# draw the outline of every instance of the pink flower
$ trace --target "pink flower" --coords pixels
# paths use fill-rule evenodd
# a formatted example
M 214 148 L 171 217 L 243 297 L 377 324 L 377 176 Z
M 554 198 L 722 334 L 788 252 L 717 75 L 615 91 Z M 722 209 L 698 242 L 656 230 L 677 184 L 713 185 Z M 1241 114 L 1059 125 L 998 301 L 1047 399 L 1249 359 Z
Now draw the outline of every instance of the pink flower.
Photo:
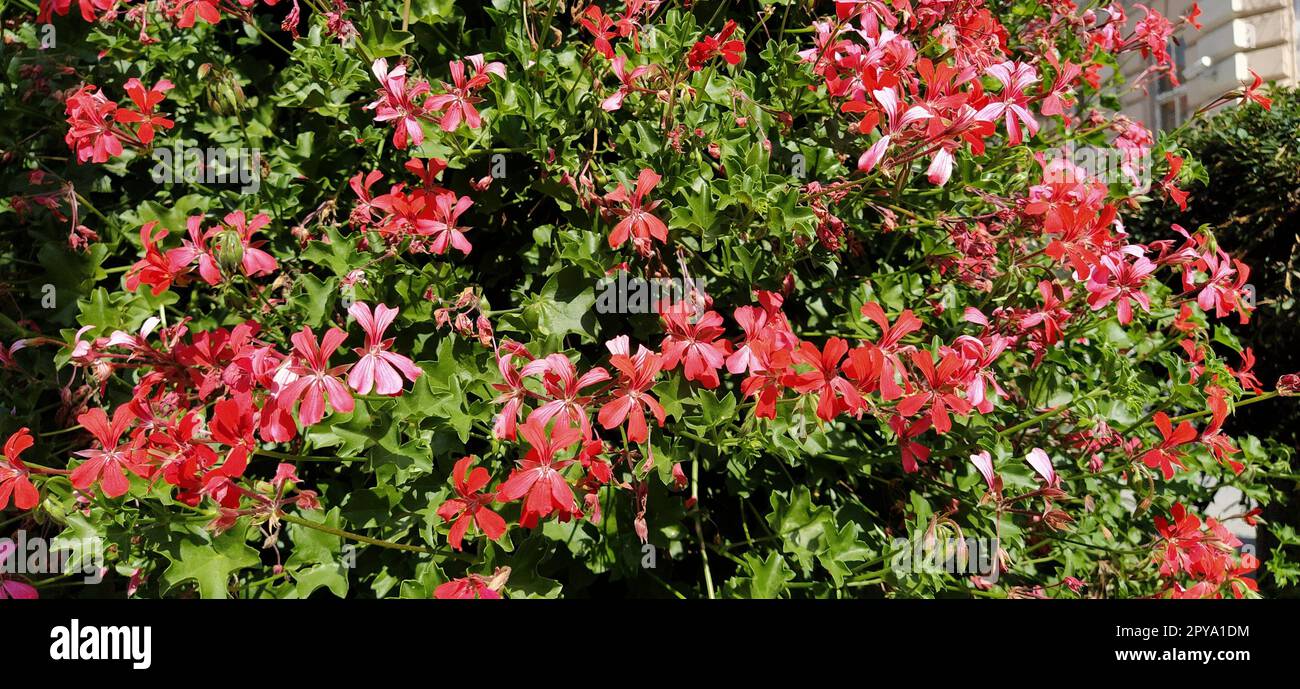
M 364 108 L 375 111 L 376 122 L 395 122 L 393 144 L 399 149 L 406 149 L 409 144 L 420 145 L 425 137 L 419 120 L 430 111 L 429 101 L 417 102 L 419 97 L 429 91 L 429 84 L 419 79 L 408 87 L 405 64 L 401 64 L 389 71 L 387 59 L 379 57 L 372 65 L 372 71 L 381 84 L 380 97 Z
M 113 117 L 118 109 L 116 103 L 110 100 L 93 85 L 84 85 L 66 97 L 66 108 L 68 130 L 64 140 L 76 154 L 78 163 L 90 162 L 102 163 L 123 153 L 122 143 L 114 129 Z
M 434 254 L 443 255 L 450 245 L 466 255 L 470 253 L 472 246 L 465 236 L 466 229 L 457 225 L 459 217 L 474 203 L 469 197 L 459 197 L 453 192 L 446 192 L 435 195 L 431 219 L 420 218 L 415 222 L 421 231 L 430 233 L 433 237 L 431 247 Z
M 1032 448 L 1026 457 L 1027 462 L 1046 482 L 1050 486 L 1054 486 L 1059 483 L 1059 479 L 1055 473 L 1050 457 L 1041 448 Z
M 881 162 L 893 138 L 914 123 L 923 121 L 934 116 L 923 106 L 917 105 L 907 108 L 893 88 L 874 90 L 872 94 L 881 111 L 886 115 L 886 122 L 882 137 L 860 156 L 857 166 L 859 171 L 870 172 Z M 846 112 L 851 112 L 866 106 L 861 104 L 859 108 L 846 108 Z M 874 124 L 873 120 L 869 118 L 867 122 Z
M 373 314 L 369 306 L 361 302 L 356 302 L 347 311 L 354 317 L 365 333 L 365 347 L 353 350 L 362 357 L 352 366 L 348 376 L 348 385 L 359 394 L 366 395 L 373 389 L 378 395 L 399 395 L 403 389 L 402 376 L 414 383 L 423 372 L 411 359 L 387 350 L 393 345 L 394 339 L 384 339 L 384 333 L 400 311 L 380 303 L 374 307 Z
M 977 454 L 970 455 L 969 459 L 983 477 L 990 491 L 995 490 L 994 485 L 994 473 L 993 462 L 990 453 L 986 451 L 982 451 Z
M 593 397 L 580 393 L 583 389 L 609 380 L 610 376 L 604 368 L 597 367 L 579 376 L 573 363 L 563 354 L 556 353 L 530 362 L 522 368 L 521 375 L 526 376 L 543 373 L 542 383 L 551 399 L 535 409 L 529 416 L 529 420 L 536 419 L 544 425 L 557 415 L 567 423 L 579 427 L 585 437 L 590 437 L 590 423 L 588 418 L 587 405 L 591 403 Z
M 649 409 L 659 424 L 664 422 L 666 412 L 655 397 L 647 393 L 653 386 L 662 366 L 662 358 L 641 345 L 635 355 L 630 357 L 628 337 L 624 335 L 607 342 L 607 347 L 611 352 L 610 364 L 620 372 L 620 379 L 610 401 L 605 404 L 598 413 L 598 420 L 605 429 L 612 430 L 628 420 L 628 440 L 637 443 L 645 442 L 648 437 L 645 409 Z
M 1089 291 L 1088 304 L 1093 311 L 1099 310 L 1116 300 L 1119 323 L 1126 325 L 1132 321 L 1132 308 L 1130 301 L 1136 302 L 1145 311 L 1150 311 L 1150 300 L 1143 287 L 1147 279 L 1156 269 L 1156 265 L 1142 255 L 1140 247 L 1128 247 L 1124 250 L 1101 257 L 1099 265 L 1092 271 L 1086 286 Z M 1124 259 L 1126 255 L 1137 256 L 1132 263 Z
M 447 92 L 430 96 L 426 104 L 433 110 L 444 112 L 439 124 L 445 132 L 454 132 L 463 120 L 471 129 L 478 129 L 481 125 L 481 117 L 474 104 L 483 100 L 473 94 L 488 85 L 491 74 L 503 78 L 506 74 L 505 64 L 498 62 L 485 63 L 483 56 L 479 54 L 466 57 L 475 72 L 467 78 L 465 64 L 461 61 L 450 61 L 449 66 L 453 84 L 442 83 Z
M 330 328 L 319 342 L 310 327 L 306 327 L 291 337 L 296 358 L 288 370 L 299 377 L 281 389 L 277 403 L 290 410 L 301 397 L 302 403 L 299 409 L 299 422 L 305 428 L 316 424 L 324 417 L 326 394 L 330 405 L 336 412 L 349 413 L 354 410 L 354 401 L 348 389 L 338 377 L 348 366 L 329 367 L 328 360 L 346 338 L 346 333 L 338 328 Z
M 23 599 L 32 600 L 40 598 L 37 589 L 26 583 L 8 579 L 3 575 L 9 560 L 14 556 L 17 547 L 12 540 L 6 539 L 0 542 L 0 600 L 9 599 Z
M 1000 117 L 1004 117 L 1009 136 L 1009 142 L 1013 145 L 1020 145 L 1025 139 L 1022 129 L 1031 137 L 1037 133 L 1039 125 L 1029 108 L 1029 97 L 1025 92 L 1030 86 L 1038 82 L 1037 70 L 1030 64 L 1007 61 L 987 67 L 986 73 L 1000 82 L 1003 88 L 1000 94 L 1000 100 L 992 101 L 979 112 L 978 119 L 994 121 Z
M 602 109 L 608 112 L 618 111 L 622 106 L 624 99 L 636 89 L 636 81 L 642 76 L 651 70 L 651 66 L 645 65 L 635 67 L 629 72 L 626 66 L 627 59 L 621 55 L 612 58 L 612 70 L 619 80 L 620 84 L 618 90 L 603 101 L 601 105 Z

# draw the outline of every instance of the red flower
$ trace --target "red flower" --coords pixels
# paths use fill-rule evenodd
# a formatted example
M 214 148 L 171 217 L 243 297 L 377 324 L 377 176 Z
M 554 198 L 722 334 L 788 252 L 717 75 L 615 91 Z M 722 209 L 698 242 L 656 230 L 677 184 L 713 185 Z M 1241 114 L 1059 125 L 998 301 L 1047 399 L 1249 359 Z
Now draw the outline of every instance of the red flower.
M 911 353 L 914 366 L 921 372 L 926 389 L 903 399 L 898 406 L 898 413 L 909 418 L 928 405 L 930 418 L 937 433 L 945 435 L 952 427 L 948 409 L 962 416 L 968 415 L 973 408 L 968 401 L 957 395 L 956 391 L 961 382 L 961 374 L 964 362 L 956 353 L 950 353 L 942 357 L 936 368 L 930 351 L 922 350 Z
M 255 450 L 253 410 L 246 402 L 242 403 L 234 399 L 226 399 L 217 402 L 214 406 L 210 429 L 212 439 L 231 448 L 226 460 L 216 472 L 231 479 L 242 476 L 247 466 L 247 458 Z
M 556 455 L 582 440 L 582 431 L 560 424 L 552 426 L 549 435 L 541 422 L 531 418 L 520 427 L 520 431 L 531 448 L 517 468 L 497 492 L 502 501 L 513 501 L 527 495 L 522 508 L 519 524 L 527 528 L 536 527 L 539 518 L 544 518 L 555 512 L 561 521 L 569 521 L 577 511 L 574 494 L 561 472 L 575 460 L 569 459 L 559 460 Z
M 863 402 L 852 383 L 840 375 L 839 365 L 849 348 L 847 342 L 837 337 L 831 337 L 820 352 L 811 342 L 801 342 L 793 357 L 795 362 L 812 366 L 813 370 L 806 373 L 787 375 L 783 382 L 800 393 L 816 392 L 818 396 L 817 416 L 824 421 L 831 421 L 839 412 L 856 410 Z
M 176 25 L 181 28 L 188 28 L 194 25 L 197 17 L 210 24 L 217 24 L 220 20 L 220 14 L 218 10 L 218 3 L 211 0 L 178 0 L 173 9 L 173 13 L 178 13 L 182 16 Z
M 165 92 L 173 88 L 173 84 L 166 80 L 160 80 L 147 92 L 138 79 L 132 78 L 124 85 L 124 89 L 138 110 L 118 108 L 115 116 L 117 121 L 123 123 L 139 123 L 137 135 L 141 142 L 147 145 L 153 141 L 156 127 L 167 129 L 173 128 L 175 122 L 165 117 L 154 114 L 154 108 L 166 97 Z
M 348 366 L 329 367 L 328 360 L 346 338 L 346 333 L 337 328 L 330 328 L 321 339 L 319 346 L 316 336 L 309 326 L 291 336 L 297 360 L 288 369 L 299 377 L 283 387 L 277 401 L 289 410 L 302 397 L 302 403 L 299 409 L 299 421 L 304 428 L 318 423 L 324 416 L 326 393 L 332 409 L 342 413 L 350 413 L 354 408 L 354 401 L 347 388 L 338 377 Z
M 712 389 L 721 384 L 716 370 L 725 364 L 730 345 L 726 340 L 718 340 L 724 333 L 722 316 L 709 310 L 697 322 L 690 322 L 690 314 L 674 310 L 663 314 L 663 322 L 668 333 L 661 345 L 664 371 L 672 371 L 679 363 L 683 363 L 683 371 L 686 379 L 700 382 L 705 388 Z
M 922 327 L 922 321 L 909 310 L 903 311 L 891 326 L 881 306 L 873 301 L 861 306 L 861 314 L 876 324 L 881 329 L 881 335 L 875 346 L 881 351 L 883 360 L 879 373 L 879 388 L 885 401 L 891 401 L 902 396 L 903 390 L 896 381 L 896 376 L 902 376 L 903 382 L 907 385 L 907 376 L 899 355 L 911 349 L 901 344 L 902 338 Z
M 488 471 L 482 467 L 477 467 L 470 471 L 469 467 L 477 459 L 473 456 L 466 456 L 455 463 L 452 475 L 453 486 L 459 497 L 447 500 L 438 508 L 437 513 L 444 521 L 455 521 L 447 538 L 453 550 L 461 551 L 463 538 L 471 523 L 475 524 L 489 539 L 497 540 L 506 532 L 505 520 L 489 508 L 495 497 L 493 493 L 481 494 L 481 490 L 491 480 Z
M 599 6 L 593 5 L 588 7 L 579 20 L 580 24 L 595 37 L 594 46 L 597 51 L 608 59 L 614 59 L 614 51 L 610 40 L 617 37 L 619 33 L 613 20 L 608 17 Z
M 1271 110 L 1272 99 L 1268 97 L 1261 95 L 1258 91 L 1263 82 L 1262 77 L 1253 70 L 1249 70 L 1253 78 L 1253 82 L 1244 88 L 1242 95 L 1242 103 L 1250 102 L 1254 102 L 1258 104 L 1266 110 Z
M 28 428 L 23 427 L 6 439 L 3 450 L 3 456 L 0 460 L 0 513 L 7 508 L 11 494 L 13 498 L 14 506 L 20 510 L 30 510 L 39 503 L 39 494 L 29 478 L 29 471 L 20 459 L 20 455 L 33 445 L 33 440 Z
M 1154 421 L 1164 440 L 1157 446 L 1149 450 L 1142 456 L 1142 460 L 1148 467 L 1155 468 L 1159 467 L 1165 480 L 1171 479 L 1174 475 L 1173 465 L 1184 468 L 1180 460 L 1181 453 L 1175 451 L 1175 448 L 1192 441 L 1196 438 L 1197 432 L 1190 422 L 1183 421 L 1175 430 L 1172 426 L 1171 419 L 1163 412 L 1157 412 L 1154 416 Z
M 153 231 L 157 225 L 157 221 L 149 221 L 140 228 L 141 242 L 145 250 L 145 257 L 133 265 L 128 271 L 125 278 L 125 287 L 133 293 L 141 284 L 150 285 L 152 295 L 157 296 L 166 291 L 172 283 L 185 274 L 189 260 L 181 261 L 175 249 L 165 254 L 157 247 L 157 243 L 168 236 L 167 228 L 158 228 L 156 235 Z
M 930 449 L 912 440 L 928 430 L 931 425 L 931 418 L 926 416 L 908 425 L 906 419 L 899 415 L 890 416 L 889 424 L 896 436 L 901 456 L 902 464 L 905 472 L 914 474 L 918 469 L 918 461 L 925 461 L 930 456 Z
M 649 408 L 658 423 L 662 425 L 666 414 L 657 399 L 647 393 L 654 384 L 662 365 L 661 357 L 640 346 L 635 356 L 629 356 L 628 336 L 619 336 L 606 344 L 612 355 L 609 363 L 622 374 L 612 398 L 598 412 L 598 420 L 605 429 L 610 430 L 621 425 L 628 419 L 628 439 L 635 443 L 645 442 L 648 437 L 648 429 L 644 411 Z
M 703 67 L 704 63 L 716 57 L 721 57 L 729 64 L 733 66 L 740 63 L 744 55 L 744 45 L 743 41 L 731 38 L 737 28 L 735 20 L 728 20 L 721 32 L 715 36 L 707 36 L 693 45 L 686 59 L 687 66 L 693 71 L 700 71 Z
M 384 333 L 400 311 L 382 304 L 376 305 L 372 314 L 371 307 L 361 302 L 356 302 L 348 310 L 365 332 L 365 347 L 353 350 L 362 357 L 352 366 L 347 379 L 348 385 L 359 394 L 366 395 L 372 391 L 379 395 L 399 395 L 403 389 L 402 376 L 414 384 L 423 371 L 409 358 L 389 351 L 394 339 L 384 339 Z
M 88 160 L 94 163 L 103 163 L 123 152 L 123 147 L 111 119 L 118 110 L 116 103 L 109 100 L 94 85 L 84 85 L 66 97 L 66 118 L 69 128 L 64 140 L 76 154 L 78 162 L 83 163 Z
M 1179 189 L 1175 186 L 1180 172 L 1184 164 L 1184 159 L 1167 152 L 1165 156 L 1170 166 L 1169 171 L 1162 180 L 1160 185 L 1170 196 L 1182 211 L 1187 211 L 1187 200 L 1189 193 Z
M 129 405 L 121 405 L 116 410 L 110 423 L 104 409 L 96 408 L 80 415 L 77 421 L 97 439 L 101 449 L 89 449 L 73 453 L 87 459 L 70 474 L 71 484 L 79 490 L 85 491 L 98 481 L 105 496 L 112 498 L 121 496 L 129 490 L 129 484 L 124 469 L 143 476 L 137 457 L 137 449 L 130 441 L 125 445 L 119 445 L 120 438 L 136 417 Z
M 635 243 L 646 243 L 653 237 L 661 242 L 667 242 L 667 226 L 652 213 L 661 201 L 647 203 L 645 198 L 661 180 L 660 176 L 650 169 L 646 168 L 639 173 L 634 193 L 630 196 L 624 185 L 620 182 L 614 191 L 606 195 L 606 201 L 626 207 L 614 207 L 613 212 L 621 218 L 608 238 L 610 248 L 617 248 L 631 237 Z

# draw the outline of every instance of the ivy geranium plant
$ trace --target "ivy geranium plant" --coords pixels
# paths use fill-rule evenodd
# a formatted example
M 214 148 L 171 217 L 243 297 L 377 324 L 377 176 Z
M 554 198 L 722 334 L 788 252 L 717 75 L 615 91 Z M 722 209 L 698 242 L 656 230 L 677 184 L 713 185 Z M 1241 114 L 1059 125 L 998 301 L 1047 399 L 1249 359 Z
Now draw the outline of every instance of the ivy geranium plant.
M 1259 563 L 1227 526 L 1279 497 L 1261 478 L 1291 473 L 1290 450 L 1231 433 L 1233 409 L 1300 392 L 1300 378 L 1261 382 L 1230 327 L 1251 318 L 1250 270 L 1206 228 L 1170 227 L 1160 240 L 1139 244 L 1124 219 L 1155 194 L 1194 204 L 1182 187 L 1200 172 L 1174 142 L 1115 112 L 1121 92 L 1173 77 L 1169 40 L 1199 20 L 1086 0 L 653 1 L 239 0 L 18 0 L 5 16 L 3 165 L 6 285 L 0 363 L 6 437 L 0 479 L 0 525 L 102 540 L 108 577 L 96 587 L 59 592 L 143 596 L 503 598 L 610 595 L 698 597 L 1253 597 Z M 986 568 L 919 568 L 906 554 L 950 541 L 993 544 Z M 1217 489 L 1240 488 L 1249 506 L 1217 520 L 1203 512 Z M 1269 107 L 1257 78 L 1214 104 Z M 1151 65 L 1136 83 L 1117 84 L 1117 62 L 1131 52 Z M 1111 154 L 1114 168 L 1088 168 L 1063 149 Z M 31 597 L 42 582 L 3 581 L 3 597 Z

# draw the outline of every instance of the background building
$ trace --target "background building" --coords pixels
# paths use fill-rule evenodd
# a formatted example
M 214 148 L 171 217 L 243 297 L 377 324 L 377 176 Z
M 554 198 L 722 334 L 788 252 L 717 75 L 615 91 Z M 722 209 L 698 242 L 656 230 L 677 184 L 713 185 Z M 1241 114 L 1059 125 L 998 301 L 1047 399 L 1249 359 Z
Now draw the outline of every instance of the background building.
M 1251 68 L 1267 81 L 1294 86 L 1300 83 L 1300 26 L 1297 22 L 1300 0 L 1200 0 L 1202 30 L 1184 29 L 1170 50 L 1175 59 L 1181 84 L 1176 87 L 1166 78 L 1149 84 L 1146 93 L 1139 87 L 1122 98 L 1123 113 L 1155 130 L 1167 130 L 1183 122 L 1200 107 L 1251 79 L 1249 72 Z M 1147 0 L 1144 4 L 1174 20 L 1188 12 L 1193 0 Z M 1121 60 L 1122 72 L 1132 81 L 1150 64 L 1136 54 L 1128 54 Z M 1130 25 L 1144 14 L 1132 0 L 1122 0 L 1129 9 Z

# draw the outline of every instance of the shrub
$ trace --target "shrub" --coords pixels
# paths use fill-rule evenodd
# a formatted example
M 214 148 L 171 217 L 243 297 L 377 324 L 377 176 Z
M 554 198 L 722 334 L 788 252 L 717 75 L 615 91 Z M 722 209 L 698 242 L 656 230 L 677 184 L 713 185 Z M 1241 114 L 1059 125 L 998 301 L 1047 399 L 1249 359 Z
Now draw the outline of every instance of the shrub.
M 907 0 L 850 2 L 400 3 L 113 2 L 45 0 L 39 17 L 7 28 L 6 213 L 22 227 L 4 259 L 15 277 L 3 394 L 36 446 L 16 435 L 0 471 L 23 525 L 103 539 L 113 576 L 92 593 L 147 595 L 510 597 L 575 595 L 720 596 L 1251 596 L 1255 559 L 1222 523 L 1202 514 L 1215 486 L 1238 485 L 1260 504 L 1277 497 L 1260 479 L 1287 469 L 1287 452 L 1228 432 L 1232 410 L 1296 391 L 1294 380 L 1266 388 L 1243 362 L 1209 345 L 1235 343 L 1228 322 L 1249 320 L 1246 273 L 1203 227 L 1135 245 L 1122 220 L 1140 201 L 1143 156 L 1176 163 L 1142 126 L 1108 114 L 1103 68 L 1137 51 L 1168 72 L 1167 38 L 1184 20 L 1077 9 L 1069 2 Z M 1065 144 L 1118 155 L 1116 171 L 1086 170 L 1053 153 Z M 1262 101 L 1255 83 L 1222 100 Z M 1179 194 L 1176 168 L 1160 187 Z

